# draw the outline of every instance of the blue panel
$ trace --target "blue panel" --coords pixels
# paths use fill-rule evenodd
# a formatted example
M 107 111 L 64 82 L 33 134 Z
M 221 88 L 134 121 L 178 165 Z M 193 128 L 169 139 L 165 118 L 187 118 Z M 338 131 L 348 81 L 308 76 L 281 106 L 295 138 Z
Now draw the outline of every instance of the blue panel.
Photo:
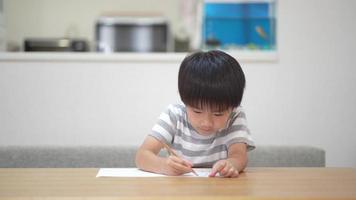
M 249 43 L 262 47 L 264 47 L 269 46 L 270 42 L 270 35 L 271 31 L 270 30 L 270 26 L 269 19 L 267 18 L 255 18 L 249 20 L 249 23 L 247 31 L 249 35 Z
M 237 2 L 233 3 L 205 3 L 204 10 L 203 39 L 204 43 L 209 39 L 213 39 L 213 41 L 218 41 L 221 47 L 228 46 L 235 46 L 242 47 L 246 46 L 263 49 L 269 49 L 274 48 L 275 42 L 275 21 L 273 13 L 270 13 L 270 3 L 260 2 L 242 3 Z
M 247 44 L 247 35 L 245 31 L 246 27 L 246 20 L 242 19 L 237 20 L 235 19 L 229 19 L 231 20 L 223 19 L 218 19 L 214 18 L 212 19 L 208 18 L 205 22 L 206 26 L 205 30 L 205 34 L 204 40 L 214 38 L 214 39 L 219 41 L 221 45 L 227 45 L 232 44 L 243 45 Z
M 267 3 L 249 3 L 244 6 L 246 6 L 248 11 L 246 17 L 253 18 L 266 18 L 270 16 L 269 13 L 269 4 Z
M 215 17 L 219 18 L 224 17 L 230 18 L 228 17 L 244 17 L 245 13 L 244 11 L 244 7 L 242 4 L 222 3 L 208 3 L 206 4 L 205 5 L 205 16 L 208 17 Z
M 204 8 L 205 10 L 205 16 L 208 17 L 236 17 L 240 18 L 253 17 L 261 17 L 265 18 L 270 16 L 269 11 L 269 4 L 267 3 L 206 3 Z

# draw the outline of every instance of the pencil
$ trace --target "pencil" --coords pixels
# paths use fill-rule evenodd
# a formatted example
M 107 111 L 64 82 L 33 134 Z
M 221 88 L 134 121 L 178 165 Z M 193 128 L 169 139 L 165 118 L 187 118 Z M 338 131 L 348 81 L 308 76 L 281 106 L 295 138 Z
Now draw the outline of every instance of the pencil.
M 181 157 L 175 153 L 166 143 L 162 142 L 161 142 L 166 150 L 167 150 L 170 155 L 173 155 L 179 158 Z M 193 171 L 191 171 L 194 175 L 199 176 L 195 171 L 193 168 L 191 170 Z

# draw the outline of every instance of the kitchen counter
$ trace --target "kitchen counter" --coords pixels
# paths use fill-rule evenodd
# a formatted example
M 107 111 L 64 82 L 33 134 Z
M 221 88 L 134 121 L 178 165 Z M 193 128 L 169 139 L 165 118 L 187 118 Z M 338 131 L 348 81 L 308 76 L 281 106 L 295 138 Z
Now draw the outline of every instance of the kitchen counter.
M 47 61 L 62 62 L 105 62 L 175 62 L 173 63 L 182 61 L 187 54 L 187 52 L 177 53 L 115 53 L 109 54 L 93 52 L 28 52 L 6 52 L 4 53 L 0 53 L 0 62 L 15 62 L 32 61 L 37 62 L 42 61 L 49 62 Z M 233 56 L 242 62 L 272 62 L 277 61 L 277 53 L 275 52 L 241 51 L 243 52 L 229 52 L 229 54 Z

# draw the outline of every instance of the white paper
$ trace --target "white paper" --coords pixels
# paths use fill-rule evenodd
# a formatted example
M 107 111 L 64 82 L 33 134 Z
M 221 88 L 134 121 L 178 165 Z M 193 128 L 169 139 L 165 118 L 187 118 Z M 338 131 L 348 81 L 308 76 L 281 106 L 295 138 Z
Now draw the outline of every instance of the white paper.
M 166 175 L 158 174 L 144 171 L 140 170 L 137 168 L 100 168 L 96 176 L 97 177 L 166 177 Z M 188 173 L 180 176 L 189 177 L 208 177 L 209 174 L 211 170 L 211 168 L 194 168 L 194 169 L 197 173 L 199 176 L 194 175 L 193 173 Z

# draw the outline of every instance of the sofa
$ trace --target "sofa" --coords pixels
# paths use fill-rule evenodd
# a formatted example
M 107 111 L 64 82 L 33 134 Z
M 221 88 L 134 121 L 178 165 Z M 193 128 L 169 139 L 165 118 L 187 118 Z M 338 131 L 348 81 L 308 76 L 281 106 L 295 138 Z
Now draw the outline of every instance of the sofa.
M 0 146 L 0 168 L 110 168 L 135 167 L 135 154 L 138 146 Z M 325 167 L 325 151 L 321 148 L 309 146 L 266 146 L 259 146 L 254 150 L 248 153 L 249 162 L 247 167 Z M 165 152 L 161 152 L 161 156 L 165 156 Z

